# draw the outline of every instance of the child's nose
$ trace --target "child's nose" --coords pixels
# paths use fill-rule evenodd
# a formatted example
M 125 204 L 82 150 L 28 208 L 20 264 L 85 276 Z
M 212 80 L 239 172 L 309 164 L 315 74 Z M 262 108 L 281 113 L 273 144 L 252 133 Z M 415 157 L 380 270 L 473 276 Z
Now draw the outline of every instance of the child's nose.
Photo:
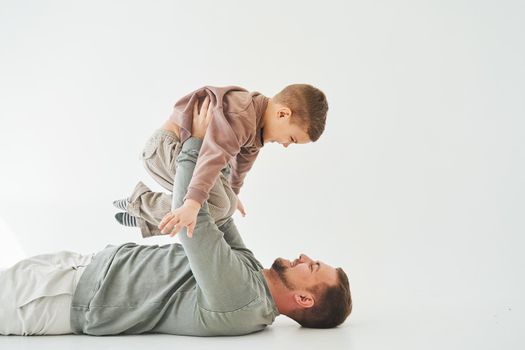
M 299 257 L 301 261 L 308 262 L 312 260 L 308 257 L 308 256 L 304 254 L 300 254 L 300 257 Z

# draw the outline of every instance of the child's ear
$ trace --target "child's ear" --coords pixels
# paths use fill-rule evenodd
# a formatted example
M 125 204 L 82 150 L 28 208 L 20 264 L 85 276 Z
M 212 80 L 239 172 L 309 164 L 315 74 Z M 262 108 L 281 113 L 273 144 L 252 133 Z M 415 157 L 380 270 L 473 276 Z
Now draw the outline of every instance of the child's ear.
M 278 110 L 278 117 L 281 118 L 290 118 L 292 114 L 291 109 L 287 107 L 283 107 Z

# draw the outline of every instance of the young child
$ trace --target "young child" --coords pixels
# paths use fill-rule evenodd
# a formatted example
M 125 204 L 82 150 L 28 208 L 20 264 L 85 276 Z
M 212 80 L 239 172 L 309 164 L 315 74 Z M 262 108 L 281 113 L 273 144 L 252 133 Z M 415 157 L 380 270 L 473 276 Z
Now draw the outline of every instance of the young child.
M 147 142 L 141 156 L 147 171 L 161 186 L 171 192 L 175 175 L 175 160 L 183 143 L 190 137 L 194 113 L 206 113 L 209 120 L 209 125 L 203 140 L 195 170 L 182 206 L 173 209 L 171 194 L 153 192 L 140 182 L 128 199 L 115 201 L 114 205 L 125 212 L 117 213 L 115 217 L 119 223 L 128 226 L 139 226 L 143 237 L 161 234 L 173 235 L 186 226 L 188 235 L 192 235 L 198 212 L 204 201 L 208 201 L 210 213 L 219 227 L 231 216 L 236 208 L 245 216 L 244 208 L 238 196 L 246 175 L 251 168 L 261 148 L 268 142 L 278 142 L 286 148 L 292 143 L 301 144 L 317 141 L 324 130 L 328 105 L 324 92 L 308 84 L 294 84 L 286 87 L 270 99 L 257 92 L 251 92 L 239 87 L 204 87 L 185 96 L 175 104 L 173 113 L 163 125 Z

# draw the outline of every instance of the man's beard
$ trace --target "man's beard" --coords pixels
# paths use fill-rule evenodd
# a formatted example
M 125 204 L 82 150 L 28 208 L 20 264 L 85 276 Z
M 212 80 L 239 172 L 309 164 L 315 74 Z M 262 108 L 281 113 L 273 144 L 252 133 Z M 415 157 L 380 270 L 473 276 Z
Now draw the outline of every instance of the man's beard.
M 273 263 L 271 267 L 277 274 L 285 287 L 290 290 L 294 290 L 294 286 L 290 283 L 286 275 L 286 272 L 289 268 L 290 267 L 285 265 L 283 259 L 279 258 L 277 258 Z

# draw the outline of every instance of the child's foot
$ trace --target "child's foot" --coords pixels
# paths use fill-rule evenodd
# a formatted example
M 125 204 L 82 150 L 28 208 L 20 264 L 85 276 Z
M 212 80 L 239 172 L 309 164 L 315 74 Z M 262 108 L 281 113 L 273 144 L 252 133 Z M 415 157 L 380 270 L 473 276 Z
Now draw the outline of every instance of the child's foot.
M 137 218 L 133 216 L 128 213 L 122 212 L 115 214 L 115 219 L 122 225 L 129 227 L 137 227 Z
M 121 210 L 127 211 L 128 206 L 129 202 L 127 198 L 126 199 L 122 199 L 113 201 L 113 205 L 117 208 Z

